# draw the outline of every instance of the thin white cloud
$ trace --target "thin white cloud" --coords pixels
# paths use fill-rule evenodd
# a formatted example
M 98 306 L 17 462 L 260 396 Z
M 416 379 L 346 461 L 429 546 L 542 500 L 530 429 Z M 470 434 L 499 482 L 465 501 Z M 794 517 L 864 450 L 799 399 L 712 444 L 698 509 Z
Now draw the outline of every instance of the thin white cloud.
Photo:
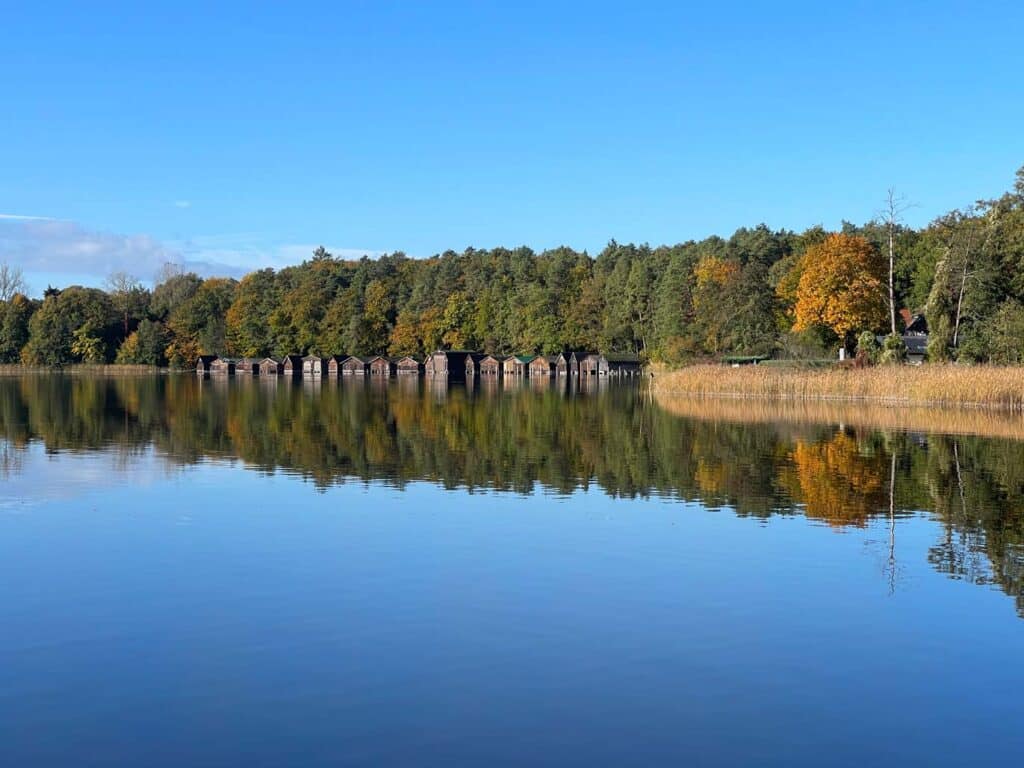
M 0 220 L 19 221 L 50 221 L 55 220 L 50 217 L 14 214 L 0 213 Z
M 177 200 L 172 204 L 177 208 L 182 209 L 186 209 L 191 207 L 192 203 L 188 200 Z

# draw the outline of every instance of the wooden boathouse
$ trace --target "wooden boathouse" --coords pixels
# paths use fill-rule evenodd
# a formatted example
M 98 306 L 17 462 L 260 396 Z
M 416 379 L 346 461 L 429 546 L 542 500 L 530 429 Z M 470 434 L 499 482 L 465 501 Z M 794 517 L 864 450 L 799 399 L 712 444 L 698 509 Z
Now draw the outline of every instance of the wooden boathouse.
M 394 363 L 389 358 L 380 355 L 370 358 L 368 366 L 370 376 L 385 377 L 390 377 L 395 369 Z
M 592 353 L 584 356 L 580 362 L 580 376 L 604 376 L 621 377 L 638 376 L 641 371 L 639 357 L 633 354 L 598 354 Z
M 555 375 L 557 358 L 542 355 L 538 355 L 532 359 L 529 365 L 529 377 L 534 378 L 549 377 Z
M 398 359 L 395 363 L 395 371 L 397 376 L 409 376 L 420 375 L 424 369 L 423 363 L 417 358 L 410 356 L 406 356 Z
M 247 376 L 258 375 L 260 372 L 260 361 L 254 358 L 243 358 L 235 362 L 235 371 L 236 375 L 249 375 Z
M 444 376 L 452 380 L 464 380 L 466 373 L 466 357 L 472 353 L 465 350 L 437 350 L 426 360 L 425 371 L 428 376 Z
M 369 373 L 369 358 L 365 358 L 356 356 L 350 356 L 345 359 L 341 365 L 341 371 L 343 376 L 366 375 Z
M 505 377 L 513 376 L 524 377 L 528 376 L 530 363 L 534 360 L 534 356 L 515 355 L 507 358 L 503 363 Z
M 302 358 L 302 372 L 303 376 L 311 376 L 318 377 L 323 375 L 323 359 L 317 355 L 309 354 Z
M 326 360 L 326 374 L 330 377 L 335 378 L 341 375 L 341 366 L 348 356 L 342 355 L 332 355 L 324 359 Z
M 282 373 L 287 376 L 298 377 L 302 376 L 303 362 L 303 358 L 298 355 L 286 355 L 282 361 Z
M 211 373 L 211 368 L 213 361 L 217 359 L 217 355 L 201 355 L 197 358 L 196 369 L 197 374 L 204 375 Z
M 483 378 L 495 379 L 502 377 L 504 358 L 491 355 L 485 355 L 479 363 L 479 375 Z
M 563 352 L 556 357 L 556 376 L 578 376 L 580 373 L 580 363 L 583 358 L 592 353 L 575 351 Z
M 210 373 L 213 375 L 234 375 L 235 371 L 235 361 L 226 358 L 216 357 L 210 362 Z
M 259 364 L 259 374 L 262 376 L 276 376 L 284 373 L 283 364 L 280 360 L 270 357 L 265 357 Z
M 487 356 L 486 354 L 473 352 L 466 355 L 465 366 L 465 373 L 467 380 L 475 378 L 481 374 L 480 364 Z

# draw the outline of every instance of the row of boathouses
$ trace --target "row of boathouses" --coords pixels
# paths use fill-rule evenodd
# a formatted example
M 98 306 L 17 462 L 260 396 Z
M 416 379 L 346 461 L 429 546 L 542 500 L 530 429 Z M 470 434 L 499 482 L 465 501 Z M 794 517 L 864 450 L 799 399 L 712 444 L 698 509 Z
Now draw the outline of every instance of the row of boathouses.
M 640 375 L 641 365 L 637 355 L 619 355 L 590 352 L 571 352 L 554 355 L 525 355 L 503 356 L 463 350 L 438 350 L 424 360 L 411 356 L 393 358 L 378 355 L 366 357 L 337 355 L 322 357 L 316 355 L 234 359 L 202 354 L 197 360 L 196 371 L 202 375 L 238 375 L 332 377 L 355 375 L 387 377 L 394 376 L 441 376 L 454 380 L 478 378 L 588 376 L 628 377 Z

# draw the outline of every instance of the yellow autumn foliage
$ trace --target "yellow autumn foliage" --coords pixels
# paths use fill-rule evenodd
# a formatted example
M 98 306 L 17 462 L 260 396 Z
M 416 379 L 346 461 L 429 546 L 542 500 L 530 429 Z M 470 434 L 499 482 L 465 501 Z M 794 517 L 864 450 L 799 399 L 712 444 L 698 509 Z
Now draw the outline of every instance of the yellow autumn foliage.
M 843 339 L 853 332 L 877 327 L 884 323 L 886 315 L 884 274 L 885 266 L 882 256 L 872 244 L 863 237 L 837 233 L 829 236 L 821 243 L 810 248 L 800 264 L 801 274 L 797 290 L 794 330 L 800 331 L 819 325 L 827 326 Z

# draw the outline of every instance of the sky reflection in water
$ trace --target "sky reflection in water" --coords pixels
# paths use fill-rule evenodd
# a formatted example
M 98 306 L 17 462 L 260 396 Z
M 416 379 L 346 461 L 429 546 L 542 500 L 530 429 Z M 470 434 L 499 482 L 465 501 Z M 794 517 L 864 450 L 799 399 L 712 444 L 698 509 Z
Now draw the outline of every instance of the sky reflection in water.
M 535 386 L 506 390 L 425 387 L 422 383 L 202 382 L 183 376 L 114 380 L 45 377 L 0 380 L 0 761 L 9 765 L 356 764 L 648 764 L 675 761 L 714 765 L 988 764 L 1023 754 L 1021 686 L 1024 444 L 1014 440 L 753 418 L 748 424 L 710 406 L 679 416 L 630 387 L 574 392 Z

